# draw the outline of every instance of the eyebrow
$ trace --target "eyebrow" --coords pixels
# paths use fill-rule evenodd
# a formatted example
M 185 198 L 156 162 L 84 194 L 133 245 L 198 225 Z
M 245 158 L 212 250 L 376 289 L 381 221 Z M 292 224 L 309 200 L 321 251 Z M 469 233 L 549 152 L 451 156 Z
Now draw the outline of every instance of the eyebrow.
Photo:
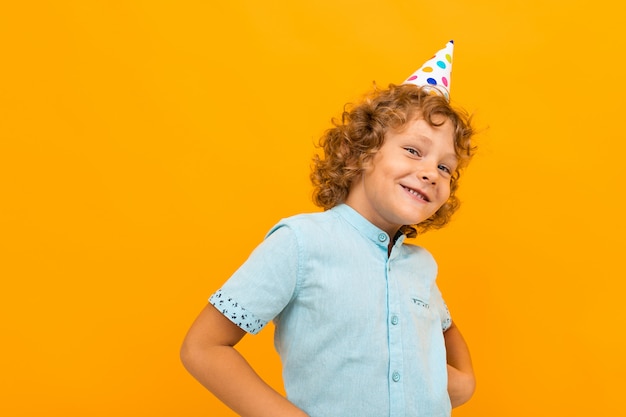
M 458 162 L 460 158 L 458 156 L 456 153 L 448 153 L 443 156 L 443 159 L 446 159 L 450 158 L 454 159 L 454 161 Z
M 410 136 L 413 138 L 419 140 L 423 142 L 427 142 L 430 146 L 433 142 L 433 140 L 426 136 L 422 135 L 417 135 L 415 136 Z M 460 159 L 456 153 L 456 152 L 452 153 L 447 153 L 443 155 L 442 159 L 446 159 L 450 158 L 454 159 L 454 161 L 458 163 L 459 159 Z

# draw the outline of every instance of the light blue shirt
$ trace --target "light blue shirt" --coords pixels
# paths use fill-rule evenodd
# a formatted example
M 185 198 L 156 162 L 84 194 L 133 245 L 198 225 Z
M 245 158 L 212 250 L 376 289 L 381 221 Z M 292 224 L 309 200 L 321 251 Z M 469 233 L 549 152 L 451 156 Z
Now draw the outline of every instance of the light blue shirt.
M 345 204 L 321 213 L 298 215 L 281 221 L 221 289 L 211 296 L 210 302 L 234 323 L 253 335 L 272 319 L 275 323 L 275 345 L 283 364 L 283 376 L 287 397 L 311 417 L 450 417 L 451 409 L 447 388 L 446 356 L 443 333 L 451 324 L 450 316 L 436 284 L 437 266 L 430 253 L 420 247 L 404 243 L 404 235 L 397 239 L 388 257 L 389 236 Z

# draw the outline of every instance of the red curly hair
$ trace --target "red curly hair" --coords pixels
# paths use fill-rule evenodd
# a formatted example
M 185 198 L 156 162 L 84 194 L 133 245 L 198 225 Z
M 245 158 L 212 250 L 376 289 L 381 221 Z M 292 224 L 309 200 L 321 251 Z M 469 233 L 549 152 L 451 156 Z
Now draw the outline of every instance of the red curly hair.
M 359 103 L 355 105 L 346 105 L 340 120 L 332 119 L 334 127 L 326 131 L 319 141 L 319 146 L 323 151 L 323 157 L 314 155 L 311 177 L 314 188 L 313 199 L 315 204 L 327 210 L 345 201 L 354 179 L 361 174 L 366 162 L 382 147 L 387 131 L 399 129 L 408 122 L 418 117 L 422 118 L 432 126 L 439 126 L 445 122 L 435 123 L 434 119 L 441 120 L 441 115 L 450 120 L 454 128 L 454 144 L 458 165 L 451 178 L 449 199 L 431 217 L 416 225 L 406 225 L 400 230 L 409 237 L 414 237 L 419 232 L 440 228 L 448 223 L 453 213 L 458 209 L 461 201 L 455 196 L 461 172 L 468 164 L 475 152 L 475 146 L 471 140 L 474 133 L 471 123 L 471 118 L 462 110 L 455 108 L 443 97 L 411 84 L 395 85 L 390 83 L 389 88 L 383 90 L 376 88 Z

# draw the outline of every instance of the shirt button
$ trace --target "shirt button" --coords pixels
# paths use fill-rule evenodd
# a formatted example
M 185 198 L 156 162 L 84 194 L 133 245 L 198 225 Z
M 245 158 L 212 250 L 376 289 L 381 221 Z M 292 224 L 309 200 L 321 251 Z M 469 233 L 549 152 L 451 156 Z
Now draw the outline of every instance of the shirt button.
M 397 325 L 399 323 L 399 319 L 398 316 L 394 316 L 396 315 L 392 316 L 391 320 L 391 324 L 393 325 Z
M 384 233 L 380 233 L 378 236 L 378 240 L 381 242 L 385 242 L 387 239 L 387 235 Z
M 396 371 L 394 371 L 392 375 L 392 379 L 394 382 L 398 382 L 400 379 L 400 373 Z

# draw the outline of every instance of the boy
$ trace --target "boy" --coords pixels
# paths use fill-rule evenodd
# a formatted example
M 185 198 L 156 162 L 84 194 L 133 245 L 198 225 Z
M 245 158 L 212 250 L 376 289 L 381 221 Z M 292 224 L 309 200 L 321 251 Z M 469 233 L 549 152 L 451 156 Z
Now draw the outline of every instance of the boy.
M 325 157 L 315 157 L 312 176 L 315 202 L 326 210 L 321 213 L 299 215 L 280 221 L 234 275 L 211 298 L 190 329 L 180 355 L 189 372 L 233 410 L 243 416 L 377 417 L 386 416 L 449 416 L 451 408 L 467 401 L 474 391 L 474 375 L 467 346 L 450 316 L 435 282 L 437 265 L 425 249 L 405 243 L 406 237 L 445 225 L 459 204 L 455 195 L 461 170 L 468 164 L 473 152 L 469 119 L 449 105 L 447 95 L 452 49 L 451 43 L 432 60 L 448 71 L 437 80 L 428 76 L 426 84 L 408 83 L 376 91 L 344 114 L 319 142 Z M 286 399 L 260 379 L 233 346 L 247 333 L 255 334 L 271 319 L 276 323 L 275 345 L 282 359 Z M 433 75 L 426 65 L 417 71 Z

